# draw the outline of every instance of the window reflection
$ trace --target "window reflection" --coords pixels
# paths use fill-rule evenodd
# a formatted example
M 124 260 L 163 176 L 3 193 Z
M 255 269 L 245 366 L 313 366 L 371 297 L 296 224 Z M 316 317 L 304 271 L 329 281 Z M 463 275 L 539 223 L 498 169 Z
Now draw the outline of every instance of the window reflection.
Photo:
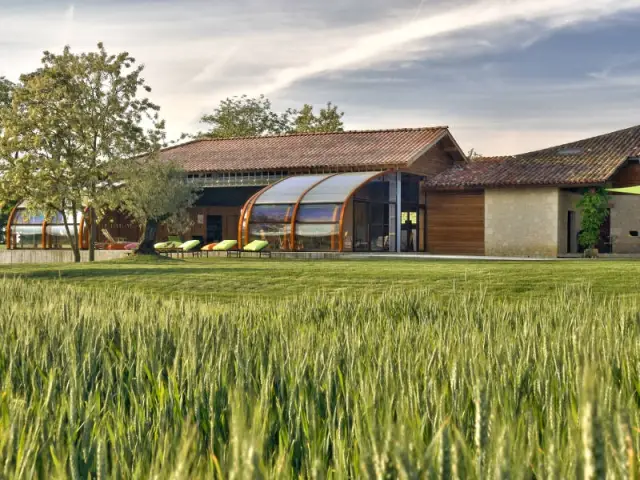
M 305 222 L 330 223 L 337 222 L 339 221 L 342 208 L 342 204 L 302 204 L 299 208 L 296 218 L 296 222 L 304 223 Z
M 296 231 L 297 246 L 299 250 L 336 250 L 338 243 L 339 225 L 335 223 L 325 224 L 316 223 L 312 224 L 297 224 Z
M 293 208 L 293 205 L 255 205 L 251 212 L 251 223 L 284 223 L 290 221 Z
M 252 223 L 249 225 L 250 241 L 257 240 L 267 240 L 271 249 L 278 250 L 284 250 L 289 249 L 290 242 L 291 224 L 287 224 L 267 223 L 259 224 Z

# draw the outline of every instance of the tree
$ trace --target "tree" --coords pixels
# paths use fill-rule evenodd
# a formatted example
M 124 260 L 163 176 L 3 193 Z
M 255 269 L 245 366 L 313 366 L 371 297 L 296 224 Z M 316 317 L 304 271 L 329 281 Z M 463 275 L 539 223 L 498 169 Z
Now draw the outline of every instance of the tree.
M 244 95 L 240 97 L 234 97 L 223 100 L 213 113 L 201 117 L 201 122 L 209 126 L 207 131 L 199 133 L 196 137 L 223 138 L 243 137 L 297 133 L 334 132 L 343 131 L 344 127 L 342 120 L 344 113 L 338 111 L 338 107 L 329 102 L 316 116 L 311 105 L 305 104 L 300 111 L 289 108 L 283 113 L 277 113 L 273 111 L 271 103 L 263 94 L 255 99 Z
M 0 108 L 10 106 L 11 103 L 12 93 L 15 87 L 15 85 L 4 77 L 0 77 Z
M 112 191 L 112 208 L 121 208 L 126 211 L 136 220 L 139 225 L 145 225 L 143 238 L 136 252 L 140 254 L 155 254 L 154 245 L 159 225 L 164 222 L 173 232 L 181 233 L 190 228 L 188 210 L 195 202 L 200 194 L 193 187 L 186 182 L 185 173 L 177 164 L 161 160 L 157 154 L 149 157 L 134 160 L 128 165 L 123 165 L 122 170 L 117 176 L 123 181 L 123 185 L 116 190 Z
M 234 97 L 223 100 L 213 113 L 201 117 L 201 122 L 210 126 L 208 131 L 200 134 L 200 136 L 216 138 L 248 137 L 253 136 L 272 135 L 285 133 L 290 130 L 292 111 L 288 110 L 280 115 L 272 110 L 271 103 L 264 95 L 254 99 L 244 95 L 240 97 Z
M 143 66 L 135 66 L 135 59 L 125 52 L 110 56 L 101 43 L 96 52 L 73 54 L 67 46 L 60 55 L 44 52 L 41 68 L 32 73 L 21 76 L 19 85 L 15 88 L 10 108 L 3 109 L 0 118 L 4 131 L 0 140 L 0 192 L 4 198 L 21 198 L 32 208 L 41 210 L 48 214 L 61 213 L 76 261 L 80 260 L 78 229 L 75 221 L 68 225 L 68 215 L 90 205 L 90 260 L 94 257 L 96 211 L 102 211 L 107 202 L 108 193 L 119 180 L 113 173 L 119 163 L 143 154 L 152 154 L 160 148 L 164 139 L 164 124 L 158 117 L 158 107 L 147 99 L 138 97 L 139 90 L 151 91 L 142 76 Z
M 467 155 L 468 159 L 473 160 L 475 160 L 483 157 L 483 155 L 479 153 L 473 148 L 467 153 Z
M 319 133 L 340 132 L 344 131 L 344 126 L 342 119 L 344 113 L 338 111 L 338 107 L 329 102 L 326 107 L 321 109 L 318 116 L 314 115 L 313 106 L 306 104 L 303 107 L 297 114 L 295 118 L 293 131 L 297 133 Z
M 601 188 L 591 188 L 585 192 L 581 200 L 577 205 L 581 210 L 581 232 L 579 236 L 579 243 L 586 250 L 592 251 L 600 241 L 600 237 L 601 227 L 609 214 L 608 206 L 609 202 L 609 196 L 605 190 Z
M 4 234 L 10 211 L 16 203 L 9 199 L 0 198 L 0 243 L 5 242 Z M 4 77 L 0 77 L 0 110 L 10 107 L 11 103 L 12 93 L 15 85 Z M 2 126 L 0 123 L 0 135 L 2 135 Z

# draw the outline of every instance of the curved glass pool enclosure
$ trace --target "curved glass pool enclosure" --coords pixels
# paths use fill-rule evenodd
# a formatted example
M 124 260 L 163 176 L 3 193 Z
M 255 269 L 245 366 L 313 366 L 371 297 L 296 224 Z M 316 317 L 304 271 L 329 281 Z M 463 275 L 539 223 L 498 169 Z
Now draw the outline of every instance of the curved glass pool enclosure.
M 370 171 L 329 174 L 304 175 L 288 177 L 265 188 L 250 198 L 242 208 L 238 229 L 238 238 L 241 246 L 257 239 L 267 240 L 272 250 L 299 251 L 395 251 L 397 226 L 396 217 L 396 191 L 399 173 L 389 171 Z

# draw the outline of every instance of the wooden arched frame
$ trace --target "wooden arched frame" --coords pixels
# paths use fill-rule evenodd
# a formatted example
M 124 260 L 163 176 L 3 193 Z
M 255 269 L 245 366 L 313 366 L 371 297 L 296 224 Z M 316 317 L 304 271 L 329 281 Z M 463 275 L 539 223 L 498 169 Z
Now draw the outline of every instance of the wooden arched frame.
M 386 170 L 388 171 L 381 172 L 369 178 L 351 190 L 351 191 L 344 201 L 342 210 L 340 215 L 339 228 L 339 252 L 343 252 L 344 248 L 344 222 L 345 214 L 348 204 L 353 198 L 356 192 L 365 185 L 370 182 L 385 175 L 393 173 L 397 170 Z
M 6 243 L 6 247 L 8 250 L 12 248 L 12 242 L 11 244 L 12 235 L 11 231 L 15 217 L 17 212 L 18 204 L 12 208 L 7 222 L 6 233 L 5 231 L 6 237 L 5 241 Z
M 326 176 L 315 183 L 302 192 L 294 206 L 292 214 L 291 223 L 291 229 L 290 238 L 291 250 L 296 250 L 296 237 L 295 233 L 297 217 L 300 206 L 303 199 L 309 192 L 322 183 L 328 179 L 340 174 L 341 173 L 335 173 Z
M 247 222 L 245 230 L 243 233 L 244 235 L 244 240 L 243 244 L 245 245 L 249 243 L 249 228 L 252 211 L 256 201 L 261 196 L 265 193 L 272 188 L 290 177 L 286 177 L 277 181 L 272 184 L 267 186 L 255 194 L 245 205 L 247 218 Z
M 255 193 L 246 201 L 241 210 L 238 224 L 237 228 L 238 248 L 242 248 L 243 244 L 243 225 L 245 217 L 245 214 L 247 210 L 248 206 L 256 197 L 258 195 L 264 190 L 262 189 Z M 248 218 L 247 223 L 248 225 Z
M 85 233 L 86 227 L 86 218 L 91 215 L 91 211 L 90 207 L 86 207 L 83 212 L 82 216 L 80 220 L 77 243 L 80 249 L 85 250 L 89 248 L 89 240 L 88 236 L 89 232 L 87 230 Z M 89 221 L 89 225 L 91 224 Z

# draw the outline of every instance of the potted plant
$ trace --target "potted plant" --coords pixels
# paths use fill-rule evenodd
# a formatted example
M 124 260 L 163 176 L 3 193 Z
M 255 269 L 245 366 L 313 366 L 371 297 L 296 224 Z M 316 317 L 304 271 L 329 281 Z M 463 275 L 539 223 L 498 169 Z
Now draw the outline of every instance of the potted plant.
M 580 244 L 584 249 L 584 256 L 587 258 L 596 258 L 599 253 L 597 247 L 600 240 L 601 227 L 609 214 L 609 196 L 605 190 L 601 188 L 589 188 L 584 194 L 578 205 L 581 210 L 581 231 L 579 237 Z

